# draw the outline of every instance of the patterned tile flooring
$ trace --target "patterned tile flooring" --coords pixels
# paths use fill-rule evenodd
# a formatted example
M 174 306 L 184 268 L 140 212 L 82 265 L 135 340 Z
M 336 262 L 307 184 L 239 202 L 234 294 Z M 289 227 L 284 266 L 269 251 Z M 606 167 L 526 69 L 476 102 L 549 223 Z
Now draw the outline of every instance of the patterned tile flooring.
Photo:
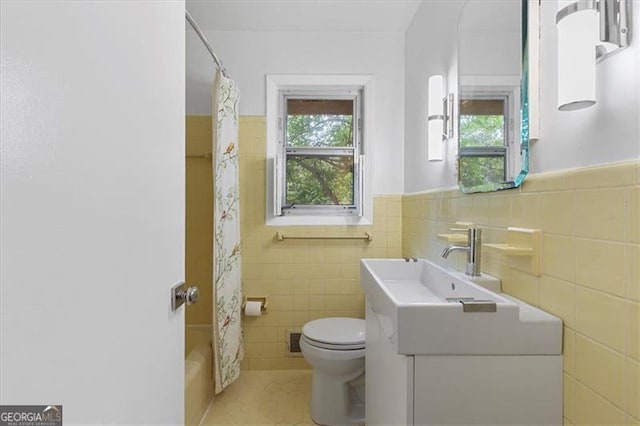
M 242 371 L 240 378 L 226 389 L 223 393 L 215 397 L 201 424 L 205 426 L 214 425 L 314 425 L 309 413 L 312 374 L 312 370 L 272 370 L 268 371 L 254 370 Z

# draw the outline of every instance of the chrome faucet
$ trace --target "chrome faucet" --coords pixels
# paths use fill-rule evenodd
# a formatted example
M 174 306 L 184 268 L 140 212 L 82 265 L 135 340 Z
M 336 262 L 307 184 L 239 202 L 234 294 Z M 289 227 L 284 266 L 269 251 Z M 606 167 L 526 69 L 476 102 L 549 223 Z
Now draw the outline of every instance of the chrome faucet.
M 481 267 L 481 229 L 475 228 L 469 228 L 467 231 L 468 241 L 466 246 L 458 245 L 451 245 L 444 248 L 441 253 L 441 256 L 446 259 L 452 251 L 463 251 L 467 253 L 467 261 L 465 273 L 471 276 L 479 276 Z

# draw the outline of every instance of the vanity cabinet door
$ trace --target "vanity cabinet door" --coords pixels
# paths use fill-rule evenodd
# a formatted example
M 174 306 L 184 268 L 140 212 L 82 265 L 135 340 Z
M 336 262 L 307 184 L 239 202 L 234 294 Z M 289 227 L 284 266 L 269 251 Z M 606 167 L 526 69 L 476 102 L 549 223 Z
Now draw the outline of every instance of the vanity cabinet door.
M 415 356 L 415 425 L 421 425 L 562 425 L 562 355 L 432 355 L 430 356 Z

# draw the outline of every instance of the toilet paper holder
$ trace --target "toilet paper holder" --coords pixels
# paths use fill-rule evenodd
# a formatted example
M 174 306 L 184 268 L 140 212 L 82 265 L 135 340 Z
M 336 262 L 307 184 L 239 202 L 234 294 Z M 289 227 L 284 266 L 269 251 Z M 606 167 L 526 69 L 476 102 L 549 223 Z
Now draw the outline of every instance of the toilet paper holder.
M 242 311 L 244 311 L 247 302 L 260 302 L 260 309 L 262 314 L 266 314 L 268 310 L 268 304 L 267 297 L 245 297 L 243 302 L 242 305 Z

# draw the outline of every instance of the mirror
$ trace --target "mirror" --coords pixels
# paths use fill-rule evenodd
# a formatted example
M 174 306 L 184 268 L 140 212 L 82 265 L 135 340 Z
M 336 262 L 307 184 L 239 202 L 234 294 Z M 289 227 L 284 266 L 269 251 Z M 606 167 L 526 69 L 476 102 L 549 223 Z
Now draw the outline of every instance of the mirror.
M 484 1 L 468 0 L 461 13 L 458 30 L 458 184 L 463 193 L 486 192 L 519 187 L 528 173 L 529 141 L 528 50 L 527 46 L 528 0 L 506 1 L 502 0 Z

